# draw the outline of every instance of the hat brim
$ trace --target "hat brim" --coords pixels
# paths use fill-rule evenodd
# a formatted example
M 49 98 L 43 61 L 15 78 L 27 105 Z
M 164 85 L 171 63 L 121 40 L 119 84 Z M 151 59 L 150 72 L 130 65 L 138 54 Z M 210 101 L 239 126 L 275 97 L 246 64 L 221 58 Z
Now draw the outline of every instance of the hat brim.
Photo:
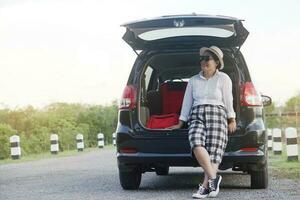
M 218 58 L 220 62 L 220 70 L 224 68 L 224 63 L 223 58 L 220 57 L 218 53 L 218 51 L 217 53 L 214 49 L 206 47 L 203 47 L 201 48 L 199 54 L 200 52 L 200 56 L 201 56 L 207 51 L 209 51 L 215 54 Z

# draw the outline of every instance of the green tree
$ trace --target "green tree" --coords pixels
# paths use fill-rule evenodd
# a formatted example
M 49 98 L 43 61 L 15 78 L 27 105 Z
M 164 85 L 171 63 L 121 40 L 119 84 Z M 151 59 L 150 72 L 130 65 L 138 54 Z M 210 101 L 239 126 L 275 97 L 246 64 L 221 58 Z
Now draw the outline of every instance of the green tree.
M 9 138 L 17 133 L 17 131 L 13 129 L 12 128 L 10 125 L 6 124 L 0 123 L 0 159 L 8 158 L 10 155 L 10 143 Z
M 9 136 L 17 133 L 20 137 L 21 141 L 22 155 L 24 155 L 50 151 L 50 133 L 56 133 L 59 137 L 60 151 L 68 150 L 76 148 L 76 135 L 80 133 L 84 134 L 85 147 L 92 147 L 97 145 L 97 134 L 100 132 L 104 133 L 105 137 L 106 143 L 112 143 L 112 133 L 115 131 L 117 123 L 117 116 L 118 110 L 116 100 L 110 105 L 106 106 L 79 104 L 53 103 L 41 109 L 36 109 L 31 106 L 21 109 L 12 110 L 6 109 L 0 110 L 0 159 L 7 158 L 9 155 Z
M 293 97 L 292 97 L 286 102 L 284 110 L 289 112 L 293 112 L 295 111 L 299 112 L 300 110 L 300 92 L 299 94 Z

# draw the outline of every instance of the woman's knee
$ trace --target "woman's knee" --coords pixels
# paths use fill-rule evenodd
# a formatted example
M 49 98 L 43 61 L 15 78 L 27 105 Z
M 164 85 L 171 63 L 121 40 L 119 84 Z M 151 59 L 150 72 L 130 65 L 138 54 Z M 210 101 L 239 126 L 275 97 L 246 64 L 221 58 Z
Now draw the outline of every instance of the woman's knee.
M 200 146 L 195 146 L 193 149 L 194 154 L 196 152 L 197 152 L 205 150 L 205 148 L 203 146 L 199 145 Z

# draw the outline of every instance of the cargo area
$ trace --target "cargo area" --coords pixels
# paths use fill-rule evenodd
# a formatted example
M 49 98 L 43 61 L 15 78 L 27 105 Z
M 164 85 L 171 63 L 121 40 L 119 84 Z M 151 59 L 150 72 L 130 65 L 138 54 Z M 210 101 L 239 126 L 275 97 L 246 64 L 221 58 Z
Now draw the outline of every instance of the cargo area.
M 145 128 L 150 129 L 156 129 L 163 130 L 167 126 L 177 123 L 180 115 L 182 103 L 187 83 L 191 77 L 199 73 L 201 69 L 199 61 L 199 56 L 198 52 L 183 52 L 179 53 L 171 53 L 157 54 L 151 57 L 146 63 L 140 73 L 139 86 L 140 87 L 138 95 L 138 116 L 140 124 Z M 233 93 L 233 101 L 234 109 L 237 115 L 237 121 L 239 116 L 239 93 L 239 86 L 236 82 L 240 83 L 239 70 L 234 60 L 225 54 L 224 59 L 225 66 L 221 71 L 228 74 L 234 84 L 232 89 Z M 186 124 L 181 128 L 186 130 L 187 126 Z

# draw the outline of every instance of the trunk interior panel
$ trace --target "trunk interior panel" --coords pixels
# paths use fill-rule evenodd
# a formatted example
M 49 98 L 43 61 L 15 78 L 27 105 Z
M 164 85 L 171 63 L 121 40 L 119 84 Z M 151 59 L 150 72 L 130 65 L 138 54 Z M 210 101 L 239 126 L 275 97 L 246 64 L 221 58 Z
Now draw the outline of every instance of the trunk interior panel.
M 143 128 L 148 128 L 147 123 L 150 117 L 154 115 L 163 115 L 173 113 L 180 115 L 181 107 L 186 85 L 190 77 L 200 72 L 200 67 L 198 59 L 198 52 L 185 52 L 181 53 L 172 53 L 156 54 L 145 64 L 140 76 L 139 86 L 140 88 L 138 96 L 139 121 Z M 221 71 L 227 74 L 231 78 L 233 85 L 233 101 L 234 109 L 236 113 L 238 123 L 240 110 L 239 103 L 239 90 L 240 80 L 239 71 L 231 58 L 225 54 L 224 58 L 225 66 Z M 182 127 L 187 129 L 187 126 Z

